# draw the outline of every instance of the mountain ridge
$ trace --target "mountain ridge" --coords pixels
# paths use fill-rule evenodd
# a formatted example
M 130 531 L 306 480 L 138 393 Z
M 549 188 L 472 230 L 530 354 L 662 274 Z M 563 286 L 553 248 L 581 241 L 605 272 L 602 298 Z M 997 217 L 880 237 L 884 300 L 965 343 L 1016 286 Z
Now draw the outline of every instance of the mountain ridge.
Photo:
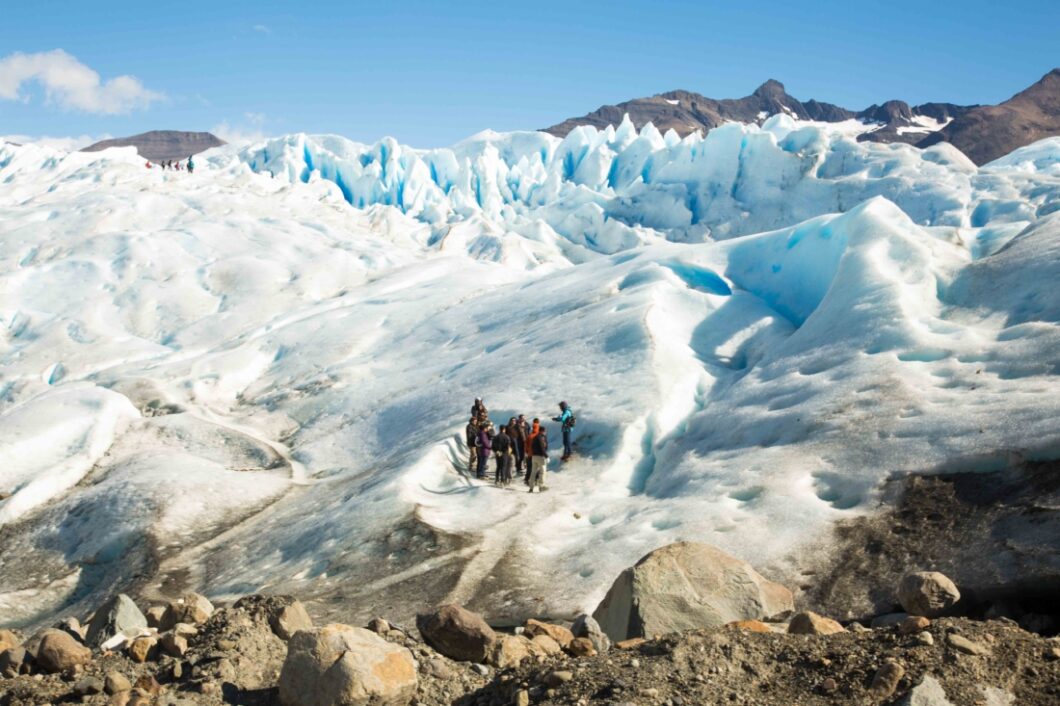
M 945 102 L 931 102 L 915 105 L 899 100 L 891 100 L 857 111 L 814 99 L 801 101 L 788 93 L 783 83 L 771 77 L 746 97 L 733 99 L 714 99 L 692 91 L 678 89 L 601 107 L 583 116 L 570 118 L 543 130 L 562 138 L 578 126 L 588 125 L 599 129 L 619 124 L 627 113 L 638 130 L 650 121 L 662 132 L 672 129 L 681 137 L 697 131 L 705 133 L 726 122 L 757 123 L 778 114 L 787 114 L 796 119 L 836 123 L 851 120 L 862 121 L 866 128 L 855 135 L 859 141 L 902 142 L 924 147 L 943 141 L 951 142 L 980 165 L 1044 137 L 1060 133 L 1060 69 L 1053 69 L 1036 83 L 999 105 L 961 105 Z
M 226 144 L 223 140 L 208 132 L 195 132 L 171 130 L 154 130 L 127 137 L 115 138 L 100 141 L 79 150 L 85 152 L 95 152 L 114 147 L 135 146 L 141 157 L 152 161 L 173 160 L 183 159 L 208 149 Z

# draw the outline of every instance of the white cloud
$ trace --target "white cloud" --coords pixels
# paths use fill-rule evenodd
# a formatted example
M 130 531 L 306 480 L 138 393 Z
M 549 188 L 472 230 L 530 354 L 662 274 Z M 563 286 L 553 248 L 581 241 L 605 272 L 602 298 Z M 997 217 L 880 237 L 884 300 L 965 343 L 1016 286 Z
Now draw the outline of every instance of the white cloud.
M 272 34 L 271 28 L 263 24 L 257 24 L 253 26 L 253 30 L 260 33 L 267 34 Z
M 227 120 L 211 128 L 210 132 L 226 142 L 234 144 L 242 144 L 256 142 L 266 139 L 267 136 L 262 129 L 265 117 L 262 113 L 244 113 L 244 122 L 237 125 L 230 124 Z
M 52 51 L 27 54 L 16 52 L 0 59 L 0 99 L 28 102 L 29 98 L 21 94 L 22 85 L 35 81 L 43 88 L 47 102 L 67 109 L 104 114 L 124 113 L 148 107 L 152 103 L 164 98 L 163 94 L 149 90 L 135 77 L 124 75 L 102 81 L 99 74 L 60 48 Z
M 87 135 L 61 137 L 43 136 L 35 137 L 24 135 L 0 135 L 0 141 L 4 141 L 23 145 L 34 144 L 68 152 L 72 152 L 104 139 L 109 139 L 112 135 L 107 134 L 94 137 Z

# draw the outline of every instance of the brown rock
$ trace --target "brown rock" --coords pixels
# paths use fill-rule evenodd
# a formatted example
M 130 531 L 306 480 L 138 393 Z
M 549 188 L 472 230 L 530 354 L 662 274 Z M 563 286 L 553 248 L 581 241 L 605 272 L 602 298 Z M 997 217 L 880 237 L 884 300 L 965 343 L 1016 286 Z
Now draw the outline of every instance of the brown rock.
M 955 633 L 951 633 L 947 635 L 946 642 L 955 649 L 965 654 L 976 656 L 990 655 L 992 651 L 987 647 Z
M 391 629 L 389 624 L 386 620 L 377 617 L 371 620 L 366 628 L 377 634 L 382 635 L 387 634 Z
M 213 614 L 214 608 L 211 602 L 205 597 L 200 594 L 192 592 L 184 595 L 180 600 L 168 604 L 160 622 L 159 629 L 165 631 L 172 629 L 178 623 L 187 623 L 193 625 L 203 624 Z
M 876 672 L 873 678 L 870 688 L 870 692 L 876 697 L 880 699 L 887 699 L 893 694 L 905 672 L 904 668 L 896 662 L 892 661 L 885 661 Z
M 928 618 L 921 616 L 909 616 L 899 623 L 898 630 L 901 635 L 909 635 L 919 633 L 929 627 L 931 622 Z
M 29 673 L 31 664 L 32 657 L 27 650 L 21 647 L 12 647 L 0 652 L 0 677 L 9 678 L 13 678 L 21 674 Z
M 161 690 L 161 686 L 153 676 L 149 675 L 141 675 L 136 681 L 133 686 L 134 690 L 145 692 L 150 695 L 158 694 Z
M 788 629 L 788 634 L 817 635 L 830 635 L 847 631 L 836 621 L 810 611 L 805 611 L 795 615 L 791 620 Z
M 560 647 L 565 649 L 574 638 L 573 633 L 565 627 L 560 626 L 543 622 L 533 619 L 528 619 L 524 627 L 525 633 L 532 638 L 537 635 L 542 634 L 546 634 L 558 643 Z
M 36 661 L 42 670 L 49 673 L 60 672 L 89 663 L 92 658 L 91 650 L 78 642 L 66 632 L 60 630 L 50 629 L 45 631 L 37 649 Z
M 503 635 L 496 643 L 490 657 L 490 664 L 499 669 L 516 667 L 525 660 L 534 656 L 536 647 L 529 639 L 522 635 Z
M 297 631 L 313 629 L 313 623 L 304 606 L 300 601 L 295 600 L 281 609 L 276 613 L 270 616 L 269 623 L 275 634 L 283 640 L 289 640 Z
M 633 638 L 619 641 L 614 644 L 615 649 L 626 650 L 634 649 L 647 642 L 646 638 Z
M 579 637 L 573 639 L 567 648 L 570 654 L 576 657 L 587 657 L 596 656 L 598 653 L 590 639 L 583 637 Z
M 159 642 L 161 648 L 163 652 L 173 657 L 179 658 L 184 656 L 188 649 L 188 640 L 184 636 L 170 632 L 163 635 Z
M 772 632 L 768 625 L 760 621 L 754 620 L 741 620 L 728 623 L 725 627 L 744 631 L 760 633 L 768 633 Z
M 145 636 L 137 638 L 130 643 L 126 649 L 126 653 L 132 661 L 139 663 L 143 663 L 155 657 L 157 653 L 157 638 Z
M 938 572 L 917 572 L 906 575 L 901 581 L 898 591 L 898 599 L 904 610 L 911 615 L 916 615 L 932 618 L 941 616 L 951 609 L 960 599 L 960 592 L 949 578 Z
M 0 629 L 0 652 L 12 648 L 20 647 L 22 640 L 13 631 L 5 629 Z
M 526 689 L 521 689 L 515 693 L 513 700 L 513 706 L 530 706 L 530 698 L 529 693 Z
M 162 621 L 166 611 L 166 606 L 152 606 L 144 613 L 148 627 L 157 629 L 160 628 Z
M 548 673 L 544 680 L 546 685 L 553 688 L 557 688 L 563 684 L 573 680 L 573 673 L 565 670 L 558 670 Z
M 834 678 L 828 677 L 821 682 L 820 687 L 821 691 L 825 693 L 831 693 L 835 692 L 838 688 L 838 684 Z
M 540 634 L 533 637 L 530 642 L 537 653 L 551 656 L 561 654 L 563 650 L 557 642 L 547 634 Z
M 497 639 L 497 635 L 481 616 L 454 604 L 447 604 L 439 607 L 435 612 L 417 615 L 417 626 L 426 643 L 445 656 L 458 661 L 484 662 L 489 656 Z
M 106 674 L 104 682 L 104 691 L 108 694 L 115 694 L 126 691 L 132 690 L 132 685 L 128 679 L 121 673 L 116 671 L 111 671 Z

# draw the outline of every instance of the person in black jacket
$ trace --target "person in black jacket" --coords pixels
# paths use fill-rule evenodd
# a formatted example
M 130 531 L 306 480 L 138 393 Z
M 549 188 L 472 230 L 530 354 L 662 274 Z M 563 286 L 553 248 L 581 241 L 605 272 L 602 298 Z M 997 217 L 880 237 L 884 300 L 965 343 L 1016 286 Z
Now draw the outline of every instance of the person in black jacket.
M 511 478 L 512 450 L 512 442 L 511 438 L 507 432 L 508 426 L 502 426 L 498 434 L 493 438 L 492 447 L 496 461 L 496 470 L 495 483 L 498 485 L 509 485 Z
M 476 471 L 478 453 L 477 452 L 476 441 L 478 433 L 477 417 L 472 416 L 468 424 L 465 429 L 465 436 L 469 451 L 468 474 L 472 473 Z
M 515 465 L 516 471 L 521 473 L 527 456 L 526 451 L 526 442 L 529 432 L 529 426 L 523 414 L 521 414 L 509 424 L 509 435 L 512 439 L 515 454 L 514 455 Z
M 529 482 L 531 494 L 536 486 L 540 492 L 548 489 L 545 483 L 547 474 L 548 452 L 548 444 L 547 431 L 545 427 L 541 426 L 538 434 L 534 437 L 531 445 L 532 449 L 533 463 Z

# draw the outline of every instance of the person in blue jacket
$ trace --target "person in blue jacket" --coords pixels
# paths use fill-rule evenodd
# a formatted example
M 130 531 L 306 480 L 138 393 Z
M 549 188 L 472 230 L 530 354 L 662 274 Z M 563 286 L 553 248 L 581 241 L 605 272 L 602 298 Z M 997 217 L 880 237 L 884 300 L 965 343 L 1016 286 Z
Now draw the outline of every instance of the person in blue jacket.
M 560 459 L 565 462 L 571 458 L 572 454 L 572 443 L 571 436 L 575 418 L 573 412 L 566 401 L 562 401 L 558 404 L 562 413 L 557 417 L 553 417 L 553 421 L 561 423 L 562 436 L 563 440 L 563 455 Z

